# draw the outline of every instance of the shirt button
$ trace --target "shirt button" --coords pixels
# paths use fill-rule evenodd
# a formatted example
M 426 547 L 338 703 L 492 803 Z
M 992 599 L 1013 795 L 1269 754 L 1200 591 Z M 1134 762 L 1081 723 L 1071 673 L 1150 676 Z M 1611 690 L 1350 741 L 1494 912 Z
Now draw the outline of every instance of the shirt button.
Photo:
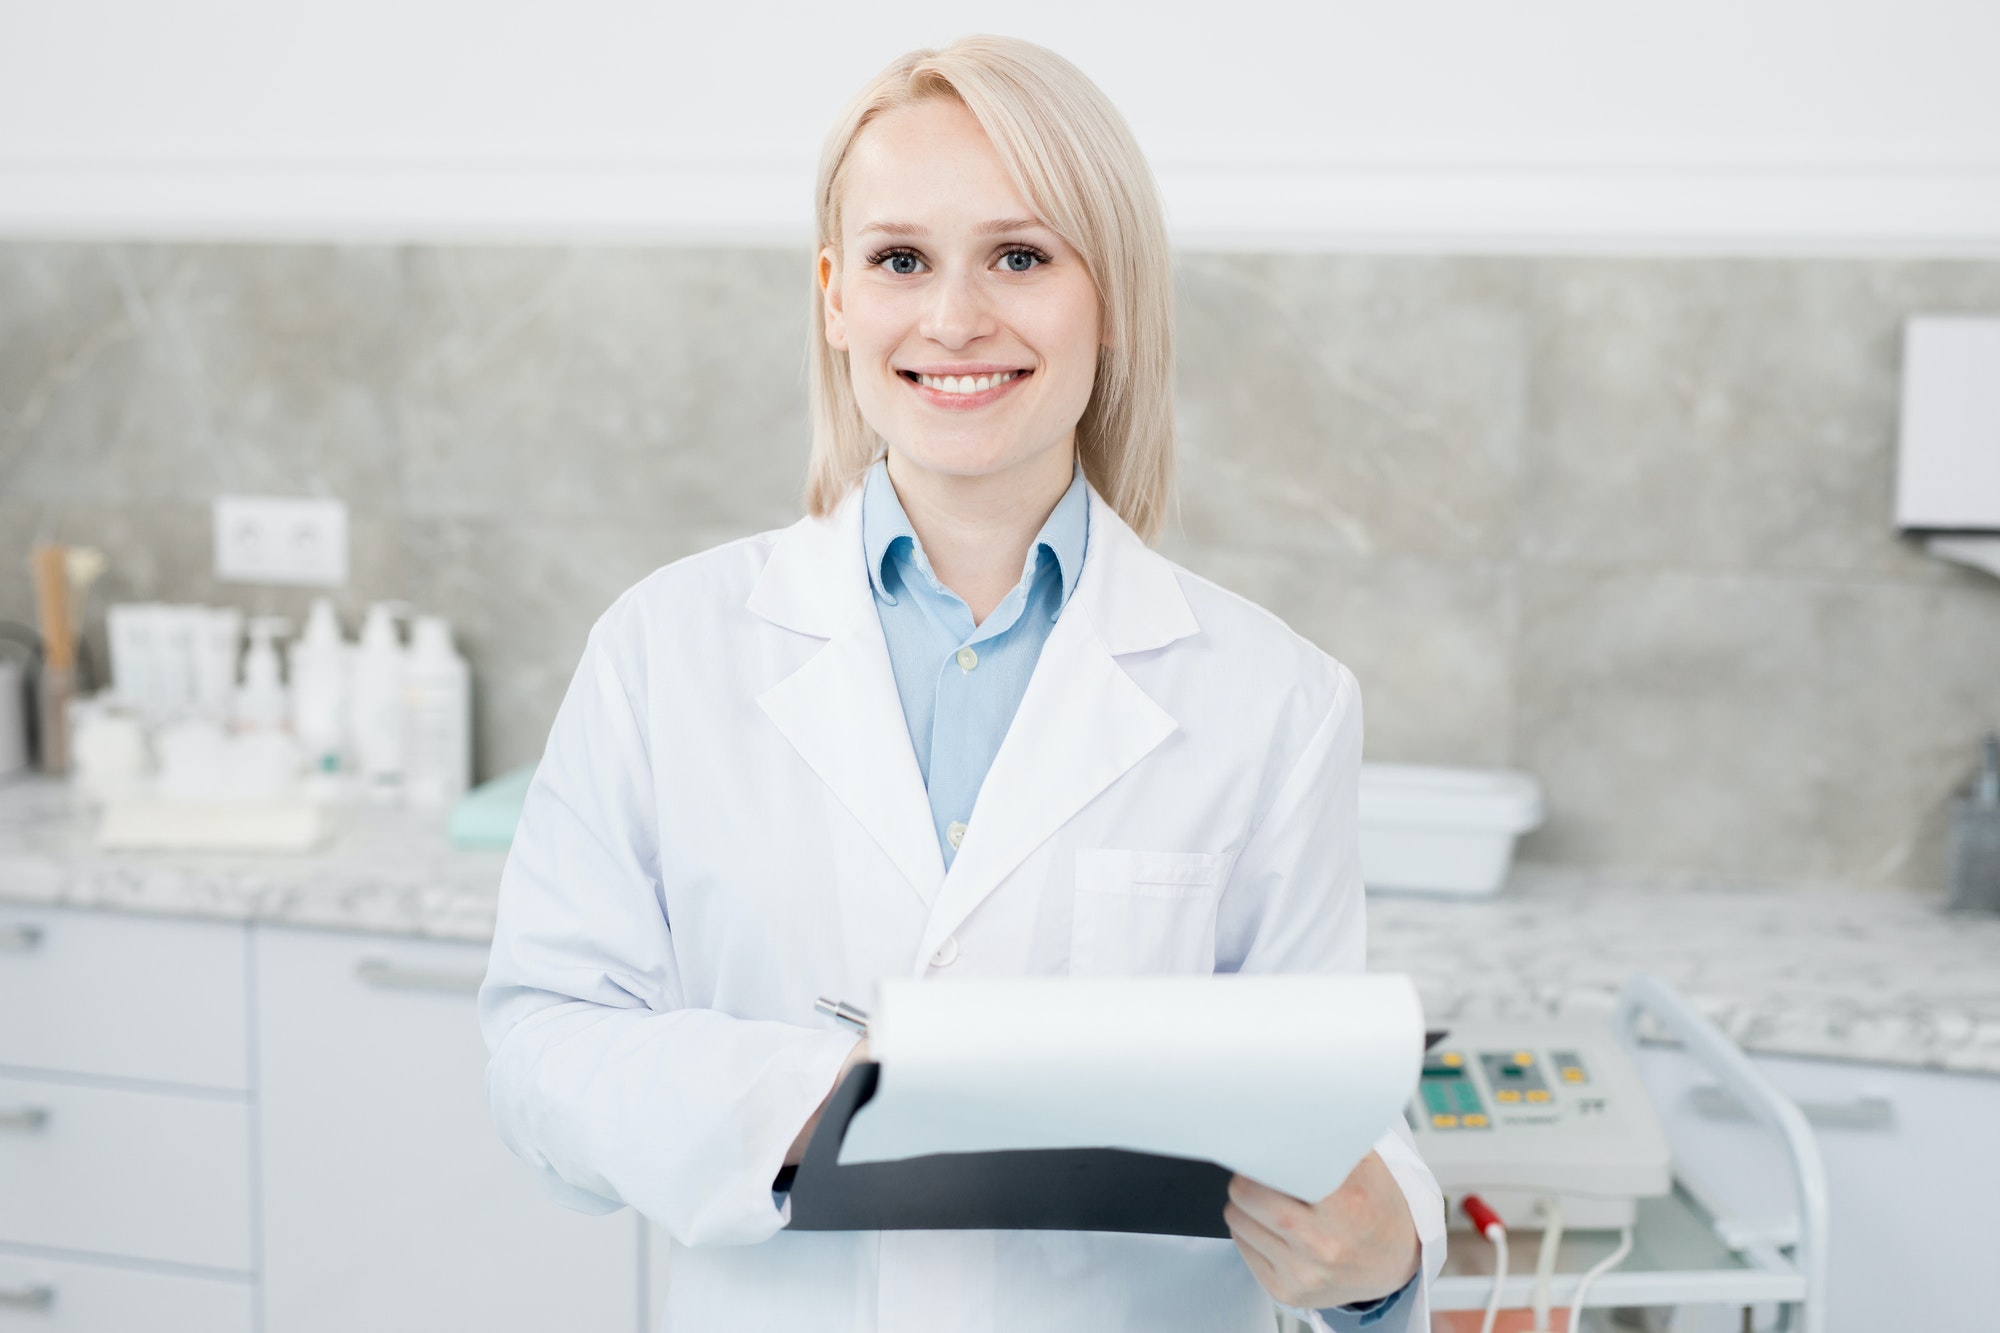
M 951 965 L 959 955 L 959 947 L 954 935 L 946 938 L 934 952 L 931 959 L 932 966 L 945 967 Z
M 954 821 L 946 828 L 946 839 L 954 849 L 960 848 L 968 826 L 962 822 Z
M 963 647 L 956 652 L 956 660 L 962 671 L 968 673 L 976 667 L 979 659 L 975 651 L 969 647 Z

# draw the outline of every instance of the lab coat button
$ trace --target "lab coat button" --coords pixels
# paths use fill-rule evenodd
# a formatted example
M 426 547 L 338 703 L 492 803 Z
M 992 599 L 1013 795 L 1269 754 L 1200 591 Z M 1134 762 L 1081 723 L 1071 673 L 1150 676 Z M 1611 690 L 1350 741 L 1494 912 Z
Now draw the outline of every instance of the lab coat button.
M 978 656 L 971 647 L 963 647 L 956 652 L 956 660 L 962 671 L 968 673 L 978 665 Z
M 943 942 L 934 952 L 931 959 L 932 966 L 945 967 L 951 965 L 957 958 L 959 954 L 959 947 L 954 936 L 946 938 Z
M 960 847 L 967 830 L 967 825 L 962 822 L 955 821 L 948 825 L 946 832 L 946 839 L 955 850 Z

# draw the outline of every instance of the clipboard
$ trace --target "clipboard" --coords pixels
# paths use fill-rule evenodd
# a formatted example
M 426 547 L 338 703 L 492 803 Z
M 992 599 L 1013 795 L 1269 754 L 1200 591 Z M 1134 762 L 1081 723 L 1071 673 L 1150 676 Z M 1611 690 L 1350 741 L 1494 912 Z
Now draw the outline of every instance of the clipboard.
M 880 1065 L 867 1061 L 852 1068 L 833 1096 L 790 1182 L 790 1231 L 990 1229 L 1092 1231 L 1221 1238 L 1230 1236 L 1222 1217 L 1232 1172 L 1212 1162 L 1116 1149 L 1044 1149 L 920 1156 L 899 1161 L 841 1164 L 837 1157 L 851 1120 L 876 1092 Z M 1443 1039 L 1444 1032 L 1426 1032 L 1426 1049 Z M 786 1186 L 783 1172 L 773 1188 Z
M 1215 1163 L 1112 1149 L 1067 1149 L 931 1155 L 896 1161 L 842 1165 L 836 1160 L 850 1120 L 874 1095 L 880 1065 L 868 1061 L 854 1066 L 833 1096 L 792 1180 L 790 1231 L 994 1229 L 1107 1231 L 1227 1238 L 1223 1215 L 1231 1173 Z

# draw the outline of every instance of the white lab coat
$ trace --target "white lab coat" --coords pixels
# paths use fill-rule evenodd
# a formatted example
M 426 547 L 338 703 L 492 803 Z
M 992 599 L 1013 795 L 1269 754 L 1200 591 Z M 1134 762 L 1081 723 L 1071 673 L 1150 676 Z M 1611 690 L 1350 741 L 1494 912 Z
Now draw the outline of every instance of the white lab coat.
M 565 1204 L 597 1212 L 629 1203 L 673 1239 L 664 1328 L 802 1333 L 1269 1333 L 1273 1309 L 1229 1241 L 1090 1233 L 982 1232 L 791 1233 L 769 1187 L 788 1145 L 830 1087 L 854 1039 L 812 1010 L 822 994 L 866 1004 L 880 978 L 1362 970 L 1365 910 L 1355 848 L 1361 705 L 1352 675 L 1265 611 L 1184 571 L 1145 546 L 1093 489 L 1086 562 L 990 770 L 950 874 L 946 874 L 863 564 L 858 490 L 834 515 L 722 546 L 659 570 L 623 594 L 594 626 L 536 774 L 504 874 L 490 968 L 480 999 L 499 1133 Z M 1415 1214 L 1426 1284 L 1444 1260 L 1444 1222 L 1437 1188 L 1399 1121 L 1378 1144 Z M 1391 1325 L 1428 1328 L 1422 1292 L 1413 1307 Z M 1246 1100 L 1287 1095 L 1273 1087 L 1242 1089 Z

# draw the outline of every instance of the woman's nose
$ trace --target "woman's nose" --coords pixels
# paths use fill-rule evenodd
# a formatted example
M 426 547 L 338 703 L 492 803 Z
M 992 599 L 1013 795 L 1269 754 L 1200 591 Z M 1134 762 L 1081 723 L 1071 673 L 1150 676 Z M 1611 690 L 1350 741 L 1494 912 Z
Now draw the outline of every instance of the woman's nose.
M 992 331 L 993 315 L 976 274 L 965 271 L 947 271 L 932 287 L 919 332 L 928 339 L 946 347 L 961 347 Z

